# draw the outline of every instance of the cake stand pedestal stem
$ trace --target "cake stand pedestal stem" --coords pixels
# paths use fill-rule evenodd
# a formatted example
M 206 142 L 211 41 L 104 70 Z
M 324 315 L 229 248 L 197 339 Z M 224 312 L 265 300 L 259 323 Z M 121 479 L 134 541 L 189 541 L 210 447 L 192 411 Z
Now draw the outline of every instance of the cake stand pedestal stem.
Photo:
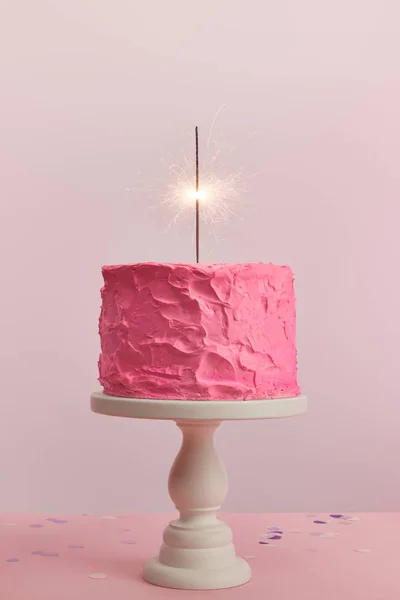
M 158 558 L 150 560 L 146 565 L 143 576 L 148 582 L 166 587 L 185 589 L 211 589 L 233 587 L 243 584 L 251 579 L 251 571 L 248 565 L 243 559 L 236 557 L 230 528 L 223 522 L 217 519 L 216 513 L 225 498 L 228 488 L 226 471 L 214 448 L 214 434 L 220 423 L 216 421 L 176 421 L 183 434 L 182 446 L 173 464 L 169 478 L 169 493 L 180 515 L 179 519 L 171 522 L 164 531 L 163 541 Z

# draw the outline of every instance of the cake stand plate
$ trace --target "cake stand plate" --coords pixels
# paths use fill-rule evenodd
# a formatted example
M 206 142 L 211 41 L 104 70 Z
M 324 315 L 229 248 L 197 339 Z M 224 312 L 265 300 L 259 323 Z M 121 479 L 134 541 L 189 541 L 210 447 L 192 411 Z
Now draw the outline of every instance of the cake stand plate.
M 152 584 L 169 588 L 206 590 L 227 588 L 241 585 L 251 580 L 251 570 L 246 561 L 236 556 L 230 528 L 216 516 L 228 489 L 225 469 L 216 452 L 214 445 L 214 434 L 222 421 L 293 417 L 305 412 L 308 400 L 303 395 L 291 398 L 244 401 L 184 401 L 125 398 L 106 395 L 96 391 L 91 397 L 92 412 L 112 416 L 175 421 L 183 434 L 182 445 L 170 472 L 168 484 L 170 496 L 179 512 L 179 518 L 171 522 L 165 529 L 159 555 L 146 563 L 143 575 L 144 579 Z

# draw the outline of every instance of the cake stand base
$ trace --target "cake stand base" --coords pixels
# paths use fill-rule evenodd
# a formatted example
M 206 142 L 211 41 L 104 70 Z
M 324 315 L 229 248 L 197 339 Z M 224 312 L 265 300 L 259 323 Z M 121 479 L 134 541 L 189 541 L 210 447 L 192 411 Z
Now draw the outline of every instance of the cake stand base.
M 231 566 L 214 569 L 188 569 L 168 566 L 161 563 L 158 558 L 154 558 L 147 562 L 143 574 L 143 578 L 148 582 L 155 585 L 169 588 L 191 590 L 212 590 L 236 587 L 244 584 L 251 580 L 251 571 L 247 562 L 241 558 L 236 557 L 235 561 Z
M 305 396 L 278 399 L 247 401 L 185 401 L 153 400 L 115 397 L 96 392 L 91 397 L 91 407 L 94 412 L 112 416 L 169 420 L 174 420 L 182 432 L 182 445 L 170 472 L 168 485 L 170 496 L 179 512 L 179 519 L 172 521 L 165 529 L 159 555 L 147 562 L 142 576 L 150 583 L 167 588 L 201 590 L 219 589 L 240 586 L 251 579 L 251 568 L 244 560 L 236 556 L 230 528 L 216 516 L 228 489 L 225 469 L 216 452 L 214 445 L 214 434 L 222 421 L 289 417 L 306 412 L 307 401 Z

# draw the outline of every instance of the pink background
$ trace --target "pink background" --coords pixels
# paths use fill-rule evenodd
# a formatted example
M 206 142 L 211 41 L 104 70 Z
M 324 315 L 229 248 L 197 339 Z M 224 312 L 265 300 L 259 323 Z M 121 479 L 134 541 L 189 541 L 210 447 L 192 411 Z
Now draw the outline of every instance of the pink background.
M 313 0 L 278 2 L 218 0 L 187 1 L 17 0 L 2 3 L 0 16 L 1 108 L 0 114 L 1 226 L 1 322 L 0 355 L 2 394 L 0 421 L 0 511 L 139 512 L 170 510 L 165 481 L 180 440 L 173 423 L 130 421 L 94 416 L 89 411 L 89 393 L 96 388 L 101 264 L 143 261 L 193 261 L 191 222 L 162 233 L 172 214 L 148 187 L 165 177 L 165 163 L 180 161 L 191 148 L 192 127 L 198 124 L 205 140 L 218 107 L 224 104 L 214 131 L 235 147 L 224 162 L 232 169 L 243 168 L 248 175 L 248 190 L 236 218 L 214 233 L 202 233 L 203 257 L 211 261 L 270 261 L 292 265 L 297 281 L 300 382 L 311 403 L 307 417 L 285 421 L 224 424 L 217 441 L 230 476 L 230 492 L 224 508 L 231 511 L 397 510 L 400 502 L 400 479 L 397 461 L 400 451 L 398 373 L 400 326 L 398 315 L 399 296 L 400 86 L 400 10 L 397 0 Z M 125 191 L 143 185 L 147 190 Z

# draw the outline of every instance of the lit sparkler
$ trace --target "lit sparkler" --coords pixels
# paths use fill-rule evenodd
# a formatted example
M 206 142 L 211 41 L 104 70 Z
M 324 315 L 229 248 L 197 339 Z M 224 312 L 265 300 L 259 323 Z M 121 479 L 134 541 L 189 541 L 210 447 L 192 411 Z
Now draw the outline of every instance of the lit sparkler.
M 229 216 L 234 215 L 234 207 L 245 188 L 243 172 L 232 172 L 225 167 L 218 164 L 219 154 L 219 146 L 211 158 L 201 164 L 201 183 L 199 173 L 198 131 L 196 126 L 195 132 L 196 152 L 194 161 L 184 158 L 183 166 L 171 165 L 169 169 L 172 180 L 166 187 L 166 191 L 163 195 L 163 201 L 176 213 L 169 226 L 176 222 L 186 215 L 195 213 L 196 253 L 196 262 L 199 262 L 199 234 L 200 220 L 207 224 L 215 224 L 228 221 Z

